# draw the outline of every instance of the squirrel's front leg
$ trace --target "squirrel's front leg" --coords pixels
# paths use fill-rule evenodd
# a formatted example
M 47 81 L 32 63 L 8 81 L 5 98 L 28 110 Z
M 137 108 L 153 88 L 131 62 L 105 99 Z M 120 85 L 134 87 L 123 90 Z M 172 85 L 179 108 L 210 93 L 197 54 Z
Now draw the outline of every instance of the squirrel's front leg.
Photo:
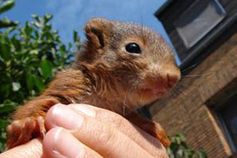
M 7 128 L 7 149 L 9 149 L 15 147 L 15 146 L 23 144 L 27 142 L 33 138 L 39 137 L 43 137 L 45 135 L 46 131 L 45 124 L 44 125 L 45 116 L 49 108 L 59 102 L 56 98 L 52 97 L 48 97 L 47 96 L 43 97 L 39 97 L 26 103 L 26 104 L 18 108 L 16 112 L 14 113 L 12 122 Z

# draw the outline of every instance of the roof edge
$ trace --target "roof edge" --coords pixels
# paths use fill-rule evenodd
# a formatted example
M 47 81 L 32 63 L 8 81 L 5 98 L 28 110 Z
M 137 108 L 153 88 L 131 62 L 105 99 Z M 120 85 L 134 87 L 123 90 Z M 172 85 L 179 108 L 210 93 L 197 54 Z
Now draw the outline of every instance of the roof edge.
M 168 0 L 153 14 L 157 17 L 158 17 L 160 13 L 164 11 L 166 7 L 172 3 L 174 1 L 172 0 Z

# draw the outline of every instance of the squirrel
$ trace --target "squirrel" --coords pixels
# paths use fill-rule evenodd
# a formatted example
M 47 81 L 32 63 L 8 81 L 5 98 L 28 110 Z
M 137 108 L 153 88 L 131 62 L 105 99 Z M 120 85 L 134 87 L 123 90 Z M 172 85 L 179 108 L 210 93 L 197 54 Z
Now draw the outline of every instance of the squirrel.
M 49 108 L 58 103 L 68 104 L 75 103 L 84 103 L 110 110 L 122 115 L 131 122 L 155 137 L 166 147 L 170 145 L 170 141 L 167 136 L 163 128 L 157 123 L 142 117 L 135 111 L 142 107 L 159 99 L 170 89 L 175 85 L 180 78 L 180 71 L 177 66 L 171 49 L 161 36 L 148 28 L 134 24 L 126 23 L 99 18 L 93 18 L 85 25 L 85 34 L 87 39 L 84 43 L 71 67 L 57 73 L 55 77 L 48 86 L 48 88 L 39 96 L 27 102 L 18 108 L 12 117 L 13 121 L 7 128 L 7 148 L 9 149 L 21 144 L 23 144 L 36 137 L 43 137 L 47 130 L 44 124 L 44 119 Z

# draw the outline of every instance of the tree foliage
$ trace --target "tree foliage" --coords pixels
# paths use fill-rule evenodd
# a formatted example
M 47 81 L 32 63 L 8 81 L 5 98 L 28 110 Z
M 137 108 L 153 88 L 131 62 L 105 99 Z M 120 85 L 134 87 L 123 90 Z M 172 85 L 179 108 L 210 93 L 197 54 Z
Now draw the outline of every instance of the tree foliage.
M 23 101 L 40 93 L 51 79 L 56 71 L 61 69 L 71 62 L 73 52 L 80 42 L 76 32 L 74 32 L 74 44 L 69 43 L 68 45 L 63 44 L 57 31 L 53 30 L 50 21 L 52 18 L 51 14 L 41 17 L 34 15 L 32 21 L 26 23 L 22 26 L 18 26 L 17 23 L 5 18 L 0 20 L 0 42 L 0 114 L 0 149 L 3 149 L 5 142 L 6 134 L 5 130 L 9 120 L 9 114 L 13 112 L 18 105 L 22 104 Z M 2 13 L 14 6 L 14 0 L 2 0 L 0 3 L 0 13 Z

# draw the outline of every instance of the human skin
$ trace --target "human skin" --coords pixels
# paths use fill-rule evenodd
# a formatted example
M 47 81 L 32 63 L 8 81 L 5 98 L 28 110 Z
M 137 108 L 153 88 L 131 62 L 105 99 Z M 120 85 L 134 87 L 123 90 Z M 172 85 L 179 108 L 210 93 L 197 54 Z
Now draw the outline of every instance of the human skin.
M 121 116 L 113 112 L 103 109 L 83 104 L 71 104 L 69 105 L 57 104 L 49 110 L 46 116 L 46 127 L 49 129 L 42 143 L 39 139 L 35 139 L 24 145 L 19 146 L 8 151 L 0 155 L 0 158 L 17 157 L 15 158 L 22 157 L 28 158 L 33 157 L 38 158 L 42 157 L 63 158 L 99 158 L 103 157 L 118 158 L 124 157 L 149 158 L 159 157 L 160 158 L 166 158 L 168 157 L 165 149 L 158 140 L 151 136 L 132 124 Z
M 34 139 L 25 144 L 15 147 L 0 154 L 0 158 L 38 158 L 42 157 L 42 152 L 43 154 L 42 147 L 42 141 L 38 139 Z

